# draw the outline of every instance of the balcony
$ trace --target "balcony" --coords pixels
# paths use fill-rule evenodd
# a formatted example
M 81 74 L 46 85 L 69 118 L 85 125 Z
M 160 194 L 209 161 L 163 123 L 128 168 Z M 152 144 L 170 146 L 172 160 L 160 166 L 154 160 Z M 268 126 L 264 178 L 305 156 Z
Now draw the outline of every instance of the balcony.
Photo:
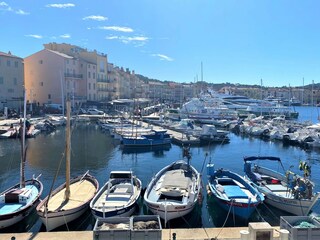
M 83 78 L 83 74 L 78 74 L 68 73 L 64 73 L 64 77 L 69 78 L 77 78 L 80 79 L 78 78 L 82 79 Z

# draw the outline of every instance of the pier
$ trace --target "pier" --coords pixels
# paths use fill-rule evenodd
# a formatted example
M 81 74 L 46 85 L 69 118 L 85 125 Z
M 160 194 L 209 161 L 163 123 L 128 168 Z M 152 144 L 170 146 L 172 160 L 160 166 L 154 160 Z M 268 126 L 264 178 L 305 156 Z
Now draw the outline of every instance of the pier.
M 247 233 L 250 227 L 235 227 L 233 228 L 198 228 L 176 229 L 162 229 L 161 238 L 163 240 L 209 240 L 213 239 L 226 240 L 236 240 L 241 239 L 241 233 Z M 103 239 L 93 235 L 93 231 L 72 231 L 70 232 L 49 232 L 27 233 L 6 233 L 0 234 L 0 240 L 10 239 L 21 240 L 26 240 L 30 239 L 37 240 L 44 240 L 51 239 L 49 240 L 72 239 L 83 240 L 94 239 L 92 240 Z M 273 237 L 269 240 L 281 240 L 279 231 L 279 227 L 273 227 Z

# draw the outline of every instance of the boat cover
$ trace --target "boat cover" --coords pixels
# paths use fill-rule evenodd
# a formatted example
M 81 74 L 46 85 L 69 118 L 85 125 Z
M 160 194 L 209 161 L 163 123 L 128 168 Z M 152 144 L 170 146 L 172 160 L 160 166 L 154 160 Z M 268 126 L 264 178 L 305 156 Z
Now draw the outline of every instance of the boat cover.
M 229 199 L 230 198 L 248 198 L 248 196 L 244 193 L 246 192 L 242 191 L 240 187 L 235 185 L 226 185 L 224 186 L 223 186 L 225 192 Z

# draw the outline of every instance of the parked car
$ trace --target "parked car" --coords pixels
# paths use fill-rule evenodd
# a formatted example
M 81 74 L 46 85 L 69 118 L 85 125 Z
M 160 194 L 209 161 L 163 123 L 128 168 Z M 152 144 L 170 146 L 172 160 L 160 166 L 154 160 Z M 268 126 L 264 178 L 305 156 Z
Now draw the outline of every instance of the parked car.
M 87 110 L 87 114 L 92 115 L 103 115 L 104 113 L 104 112 L 94 108 L 90 108 Z

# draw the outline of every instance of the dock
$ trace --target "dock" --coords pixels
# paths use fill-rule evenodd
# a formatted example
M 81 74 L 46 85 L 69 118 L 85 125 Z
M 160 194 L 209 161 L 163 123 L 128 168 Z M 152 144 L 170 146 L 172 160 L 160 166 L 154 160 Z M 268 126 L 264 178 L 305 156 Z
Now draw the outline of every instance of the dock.
M 171 135 L 172 141 L 172 142 L 182 146 L 187 145 L 199 145 L 200 143 L 200 139 L 188 134 L 176 131 L 171 129 L 167 129 L 167 133 Z M 141 124 L 143 127 L 155 129 L 164 128 L 160 126 L 162 125 L 156 125 L 149 122 L 141 121 Z
M 177 229 L 162 229 L 161 236 L 161 240 L 213 240 L 217 239 L 222 240 L 236 240 L 241 239 L 241 233 L 248 233 L 249 227 L 235 227 L 233 228 L 199 228 Z M 71 231 L 69 232 L 56 232 L 20 233 L 4 233 L 0 234 L 0 240 L 15 240 L 27 240 L 31 239 L 36 240 L 48 240 L 46 239 L 55 240 L 67 239 L 88 240 L 93 239 L 91 240 L 103 239 L 94 235 L 94 231 Z M 273 227 L 273 240 L 281 240 L 279 231 L 279 227 Z M 243 239 L 249 239 L 248 237 Z

